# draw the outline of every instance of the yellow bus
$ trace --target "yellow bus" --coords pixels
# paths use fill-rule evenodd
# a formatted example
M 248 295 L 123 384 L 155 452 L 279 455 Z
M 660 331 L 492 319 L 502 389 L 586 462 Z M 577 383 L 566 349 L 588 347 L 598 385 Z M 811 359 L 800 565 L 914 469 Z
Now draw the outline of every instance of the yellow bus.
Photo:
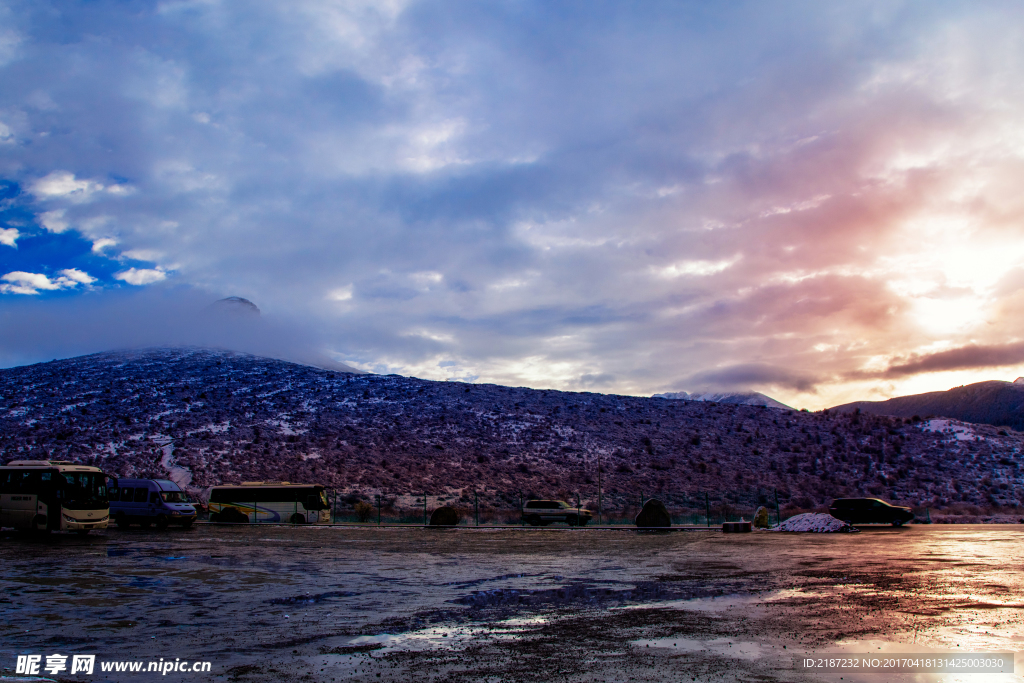
M 109 505 L 105 474 L 97 468 L 64 461 L 42 460 L 11 461 L 0 468 L 0 526 L 44 533 L 52 531 L 74 531 L 84 535 L 93 529 L 106 529 L 109 522 Z
M 330 522 L 330 506 L 327 500 L 325 487 L 321 485 L 297 484 L 286 482 L 244 482 L 240 485 L 227 485 L 215 486 L 210 489 L 208 502 L 210 523 L 272 523 L 313 524 Z

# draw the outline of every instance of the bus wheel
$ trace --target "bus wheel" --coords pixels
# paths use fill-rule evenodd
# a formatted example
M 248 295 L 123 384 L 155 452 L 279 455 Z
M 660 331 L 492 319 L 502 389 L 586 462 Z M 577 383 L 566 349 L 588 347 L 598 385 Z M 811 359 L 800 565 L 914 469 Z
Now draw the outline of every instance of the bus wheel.
M 130 526 L 130 522 L 127 516 L 123 513 L 118 513 L 115 518 L 115 522 L 119 529 L 126 529 Z
M 904 524 L 902 520 L 893 520 L 892 522 L 892 526 L 896 527 L 900 527 Z
M 539 517 L 540 516 L 532 515 L 526 518 L 526 522 L 531 526 L 541 526 L 541 521 Z
M 76 530 L 76 533 L 81 536 L 83 536 L 88 535 L 89 531 L 88 529 L 79 529 L 81 530 Z
M 575 516 L 566 516 L 566 522 L 568 526 L 573 527 L 578 525 L 578 518 Z
M 181 525 L 183 529 L 187 529 L 191 528 L 193 524 L 193 520 L 189 520 L 182 522 L 182 524 Z
M 48 534 L 50 530 L 48 527 L 47 518 L 43 515 L 39 514 L 34 517 L 32 522 L 31 529 L 34 533 L 41 534 Z
M 151 525 L 152 521 L 148 519 L 144 519 L 139 522 L 140 526 L 144 529 L 148 529 Z
M 167 529 L 169 523 L 167 517 L 161 514 L 157 516 L 156 521 L 156 527 L 161 530 Z
M 306 521 L 303 515 L 298 513 L 294 513 L 290 518 L 290 523 L 295 524 L 304 524 Z
M 220 517 L 219 513 L 211 513 L 208 518 L 209 522 L 214 523 L 219 523 L 220 521 Z

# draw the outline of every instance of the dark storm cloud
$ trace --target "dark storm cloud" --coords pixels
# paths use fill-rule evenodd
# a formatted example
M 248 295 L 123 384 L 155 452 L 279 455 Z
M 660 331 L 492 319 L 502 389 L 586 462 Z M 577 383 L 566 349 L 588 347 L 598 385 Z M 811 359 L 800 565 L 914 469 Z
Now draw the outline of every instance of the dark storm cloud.
M 890 366 L 884 373 L 884 377 L 897 377 L 927 372 L 976 368 L 987 368 L 1018 365 L 1024 362 L 1024 343 L 1019 343 L 991 346 L 972 345 L 931 354 L 912 357 L 904 362 Z
M 28 3 L 0 2 L 0 177 L 28 189 L 17 209 L 35 217 L 1 235 L 0 268 L 25 236 L 61 229 L 91 241 L 112 274 L 133 267 L 165 292 L 189 291 L 186 312 L 203 300 L 243 292 L 273 319 L 291 321 L 312 345 L 378 371 L 632 393 L 708 388 L 778 389 L 790 404 L 801 391 L 828 405 L 856 372 L 872 373 L 937 342 L 996 346 L 1024 336 L 1015 289 L 993 289 L 989 253 L 965 254 L 960 244 L 1013 255 L 1024 210 L 1014 181 L 1022 164 L 1013 142 L 1023 108 L 1018 7 L 1010 4 L 777 3 L 299 2 Z M 125 292 L 88 292 L 63 304 L 0 297 L 0 311 L 17 325 L 3 337 L 1 364 L 76 353 L 114 342 L 89 320 L 147 319 Z M 55 259 L 33 266 L 23 258 L 0 274 L 27 278 L 71 268 Z M 966 322 L 923 332 L 928 313 L 947 302 Z M 157 323 L 135 343 L 175 342 L 175 328 Z M 969 315 L 972 297 L 994 308 L 983 329 Z
M 741 364 L 698 373 L 686 379 L 687 384 L 698 387 L 719 387 L 729 389 L 740 389 L 751 386 L 772 386 L 789 388 L 799 391 L 812 391 L 815 384 L 813 378 L 780 367 L 763 364 Z

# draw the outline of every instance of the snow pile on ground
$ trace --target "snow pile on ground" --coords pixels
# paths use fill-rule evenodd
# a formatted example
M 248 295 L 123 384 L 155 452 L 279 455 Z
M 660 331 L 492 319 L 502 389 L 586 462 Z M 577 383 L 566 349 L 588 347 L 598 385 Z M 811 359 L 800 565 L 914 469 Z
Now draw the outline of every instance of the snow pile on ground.
M 803 513 L 786 520 L 772 530 L 790 532 L 810 532 L 825 533 L 848 532 L 858 532 L 855 528 L 842 521 L 835 518 L 828 514 L 818 513 Z

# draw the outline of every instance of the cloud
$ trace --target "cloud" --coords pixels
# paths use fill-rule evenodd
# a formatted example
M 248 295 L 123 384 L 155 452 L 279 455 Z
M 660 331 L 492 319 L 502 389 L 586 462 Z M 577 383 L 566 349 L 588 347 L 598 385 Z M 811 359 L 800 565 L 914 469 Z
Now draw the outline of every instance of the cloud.
M 35 182 L 31 187 L 31 191 L 37 196 L 44 199 L 61 198 L 69 199 L 73 201 L 86 201 L 95 193 L 103 190 L 105 186 L 94 181 L 76 179 L 75 175 L 66 171 L 55 171 Z
M 338 288 L 330 291 L 327 296 L 327 299 L 333 301 L 346 301 L 352 299 L 353 295 L 353 285 L 349 285 L 344 287 Z
M 30 186 L 31 192 L 41 199 L 63 199 L 76 203 L 88 202 L 98 193 L 105 193 L 115 196 L 126 196 L 134 193 L 134 188 L 126 185 L 116 184 L 106 186 L 96 181 L 76 178 L 75 174 L 65 171 L 54 171 L 46 176 L 37 180 Z M 63 211 L 57 217 L 63 216 Z
M 16 248 L 16 241 L 20 236 L 20 232 L 14 228 L 0 228 L 0 244 Z
M 159 282 L 166 279 L 167 275 L 164 271 L 157 269 L 138 269 L 133 267 L 115 274 L 115 278 L 133 285 L 141 286 Z
M 884 377 L 899 377 L 921 373 L 978 368 L 992 368 L 1024 364 L 1024 341 L 1007 344 L 986 346 L 973 344 L 962 347 L 934 353 L 912 356 L 904 361 L 890 366 L 882 373 Z
M 739 255 L 732 259 L 721 260 L 717 261 L 701 260 L 682 261 L 656 270 L 659 275 L 669 278 L 674 278 L 687 275 L 694 276 L 705 276 L 714 274 L 725 270 L 736 264 L 740 259 Z
M 769 386 L 782 387 L 802 392 L 814 392 L 816 380 L 805 374 L 769 364 L 749 363 L 735 365 L 701 372 L 690 376 L 684 381 L 688 386 L 699 388 L 718 388 L 738 390 L 747 390 L 756 386 Z
M 66 357 L 109 350 L 170 346 L 198 346 L 229 349 L 340 370 L 346 368 L 324 355 L 325 341 L 320 332 L 298 318 L 287 316 L 239 315 L 235 307 L 211 305 L 218 295 L 186 287 L 167 288 L 158 285 L 144 289 L 92 290 L 80 297 L 12 301 L 6 305 L 0 330 L 0 367 L 22 364 L 36 358 Z
M 39 221 L 42 226 L 50 232 L 59 234 L 65 232 L 71 225 L 65 218 L 66 211 L 62 209 L 50 211 L 44 212 L 39 215 Z
M 66 269 L 59 272 L 60 276 L 52 280 L 47 276 L 43 274 L 16 271 L 5 274 L 1 279 L 7 284 L 0 284 L 0 293 L 32 295 L 38 294 L 42 291 L 51 291 L 74 288 L 80 285 L 89 285 L 96 280 L 86 273 L 76 269 Z
M 91 251 L 95 253 L 101 253 L 109 247 L 117 245 L 117 240 L 112 238 L 100 238 L 93 241 Z

